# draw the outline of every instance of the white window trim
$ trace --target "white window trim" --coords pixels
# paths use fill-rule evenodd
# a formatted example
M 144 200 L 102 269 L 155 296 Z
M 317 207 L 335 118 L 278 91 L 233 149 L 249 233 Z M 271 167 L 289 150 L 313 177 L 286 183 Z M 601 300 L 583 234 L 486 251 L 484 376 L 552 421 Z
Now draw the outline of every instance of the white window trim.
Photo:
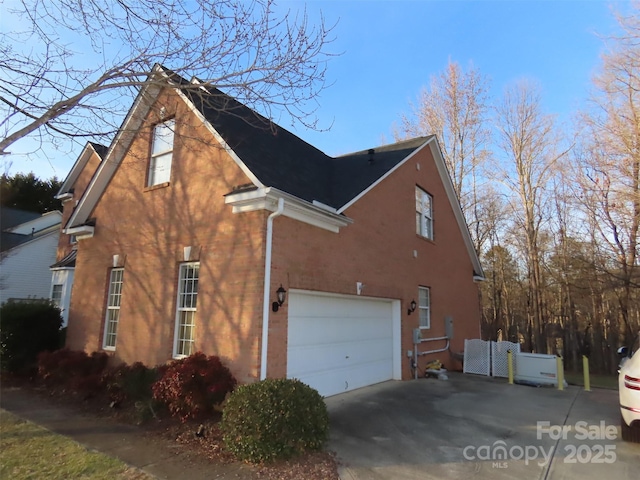
M 419 324 L 419 328 L 425 330 L 430 329 L 431 298 L 430 289 L 429 287 L 419 286 L 418 297 L 418 307 L 419 313 L 418 318 Z M 426 310 L 427 318 L 427 325 L 421 325 L 421 314 Z M 422 305 L 422 298 L 421 291 L 427 291 L 427 305 Z
M 193 341 L 195 344 L 195 314 L 197 311 L 197 300 L 199 285 L 195 293 L 196 295 L 196 307 L 180 307 L 181 284 L 184 279 L 184 270 L 189 267 L 198 266 L 198 284 L 199 282 L 199 272 L 200 262 L 186 262 L 179 265 L 179 270 L 177 290 L 176 303 L 175 328 L 174 333 L 173 359 L 187 358 L 187 355 L 178 352 L 181 339 L 180 336 L 180 316 L 181 312 L 194 312 L 194 323 L 192 330 Z
M 115 351 L 117 342 L 118 331 L 120 312 L 122 297 L 122 292 L 124 277 L 124 268 L 114 268 L 110 270 L 109 279 L 109 284 L 107 294 L 107 306 L 106 310 L 103 340 L 103 350 Z M 115 283 L 120 283 L 120 290 L 118 294 L 119 300 L 117 305 L 111 305 L 112 297 L 112 288 Z M 113 345 L 108 345 L 107 343 L 109 336 L 109 327 L 111 323 L 116 323 L 115 341 Z M 117 320 L 113 322 L 110 319 L 110 312 L 117 311 Z M 121 272 L 120 281 L 114 283 L 114 274 L 118 273 Z
M 59 284 L 52 284 L 50 296 L 50 300 L 59 308 L 62 310 L 62 303 L 64 295 L 64 289 L 65 285 L 63 284 L 57 283 Z M 54 298 L 54 293 L 56 289 L 56 287 L 61 287 L 59 288 L 60 294 L 59 301 L 56 302 Z
M 170 180 L 175 138 L 175 119 L 171 119 L 154 125 L 152 133 L 151 146 L 151 151 L 149 161 L 148 171 L 147 188 L 166 183 L 168 180 L 161 181 L 156 181 L 157 175 L 157 159 L 171 153 L 171 157 L 168 163 L 169 177 Z M 156 152 L 154 151 L 154 147 L 156 140 L 157 130 L 160 126 L 169 128 L 173 134 L 171 138 L 171 143 L 170 148 Z
M 430 207 L 428 212 L 425 212 L 416 208 L 416 214 L 420 214 L 420 221 L 416 233 L 422 237 L 430 240 L 434 240 L 434 231 L 433 208 L 433 196 L 420 187 L 416 185 L 416 198 L 419 192 L 422 195 L 426 195 L 429 199 L 429 205 Z M 423 231 L 424 219 L 426 219 L 430 225 L 429 231 L 430 235 L 425 234 L 428 232 Z

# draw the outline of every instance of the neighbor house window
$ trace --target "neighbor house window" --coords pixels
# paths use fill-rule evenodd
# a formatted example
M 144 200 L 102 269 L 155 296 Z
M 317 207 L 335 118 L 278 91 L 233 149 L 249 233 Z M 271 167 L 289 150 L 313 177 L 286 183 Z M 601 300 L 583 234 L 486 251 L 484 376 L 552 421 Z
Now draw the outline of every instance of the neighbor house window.
M 114 350 L 116 346 L 117 329 L 119 320 L 123 280 L 124 269 L 120 268 L 113 268 L 110 273 L 109 287 L 107 305 L 107 310 L 105 324 L 105 330 L 103 348 L 109 350 Z
M 148 186 L 152 186 L 168 182 L 170 181 L 171 168 L 173 151 L 175 120 L 170 120 L 154 126 L 151 156 L 149 169 L 148 182 Z
M 62 300 L 62 296 L 64 284 L 55 284 L 52 286 L 51 297 L 51 301 L 59 308 L 61 308 Z
M 433 215 L 432 196 L 420 188 L 416 186 L 416 231 L 420 236 L 433 240 Z
M 176 333 L 174 353 L 174 357 L 179 357 L 188 356 L 194 353 L 195 333 L 195 319 L 197 304 L 199 272 L 199 263 L 185 263 L 180 265 L 177 306 Z
M 420 328 L 430 328 L 430 289 L 426 287 L 419 287 L 419 324 Z

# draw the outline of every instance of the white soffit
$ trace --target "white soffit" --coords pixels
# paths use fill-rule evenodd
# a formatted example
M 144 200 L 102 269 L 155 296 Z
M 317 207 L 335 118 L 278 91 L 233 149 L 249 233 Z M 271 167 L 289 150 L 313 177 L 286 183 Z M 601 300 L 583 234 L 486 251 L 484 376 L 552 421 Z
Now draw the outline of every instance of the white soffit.
M 340 228 L 345 227 L 354 222 L 349 218 L 332 212 L 279 190 L 272 187 L 268 187 L 228 194 L 225 198 L 225 203 L 231 205 L 233 213 L 241 213 L 259 210 L 276 211 L 279 197 L 284 199 L 284 210 L 282 215 L 335 233 L 339 232 Z

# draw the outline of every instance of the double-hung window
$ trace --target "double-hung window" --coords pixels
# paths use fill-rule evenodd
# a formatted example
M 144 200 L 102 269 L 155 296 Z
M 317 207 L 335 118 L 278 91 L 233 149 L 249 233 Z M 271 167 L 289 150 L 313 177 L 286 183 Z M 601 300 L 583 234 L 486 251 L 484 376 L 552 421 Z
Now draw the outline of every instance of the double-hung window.
M 416 186 L 416 233 L 421 236 L 428 239 L 433 240 L 433 212 L 432 197 L 427 192 Z
M 194 353 L 195 335 L 195 319 L 197 304 L 199 272 L 199 263 L 184 263 L 180 265 L 178 289 L 175 342 L 174 347 L 174 357 L 181 357 L 188 356 Z
M 51 299 L 52 303 L 56 305 L 59 308 L 61 308 L 62 302 L 62 297 L 64 284 L 54 284 L 52 287 L 51 295 Z
M 151 155 L 149 166 L 148 181 L 148 187 L 168 182 L 170 181 L 171 168 L 173 152 L 175 121 L 172 119 L 154 126 Z
M 122 292 L 124 268 L 113 268 L 110 274 L 108 298 L 107 303 L 107 308 L 103 346 L 104 350 L 115 350 L 116 345 L 117 333 L 120 311 Z
M 430 328 L 430 289 L 426 287 L 419 287 L 419 326 L 426 329 Z

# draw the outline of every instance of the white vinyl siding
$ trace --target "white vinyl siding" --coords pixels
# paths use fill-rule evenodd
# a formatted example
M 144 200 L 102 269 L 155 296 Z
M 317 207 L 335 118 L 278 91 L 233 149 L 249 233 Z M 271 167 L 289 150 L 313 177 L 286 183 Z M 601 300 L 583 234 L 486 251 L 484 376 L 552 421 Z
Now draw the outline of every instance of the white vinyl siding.
M 191 355 L 194 351 L 195 337 L 195 320 L 197 304 L 199 273 L 199 263 L 185 263 L 180 265 L 177 305 L 175 342 L 174 349 L 174 357 L 179 358 Z
M 62 286 L 59 303 L 57 303 L 61 311 L 62 319 L 63 319 L 62 328 L 67 327 L 72 286 L 73 284 L 74 272 L 74 268 L 64 268 L 60 269 L 52 270 L 52 286 L 50 298 L 56 303 L 57 292 L 55 291 L 57 285 Z
M 433 240 L 433 211 L 432 198 L 433 197 L 417 186 L 415 191 L 416 195 L 416 233 L 423 237 Z
M 150 161 L 148 180 L 148 186 L 152 186 L 168 182 L 170 181 L 171 168 L 173 151 L 175 120 L 170 120 L 154 126 L 152 149 Z
M 122 292 L 124 268 L 116 268 L 111 271 L 110 276 L 108 297 L 107 304 L 107 312 L 105 322 L 105 330 L 103 346 L 104 350 L 115 350 L 116 345 L 117 333 L 120 311 Z
M 430 289 L 426 287 L 419 287 L 419 322 L 420 328 L 426 329 L 430 328 Z
M 49 267 L 56 262 L 56 251 L 58 244 L 59 231 L 57 230 L 2 252 L 3 257 L 0 268 L 0 303 L 13 299 L 19 300 L 26 299 L 47 299 L 51 298 L 52 279 Z

